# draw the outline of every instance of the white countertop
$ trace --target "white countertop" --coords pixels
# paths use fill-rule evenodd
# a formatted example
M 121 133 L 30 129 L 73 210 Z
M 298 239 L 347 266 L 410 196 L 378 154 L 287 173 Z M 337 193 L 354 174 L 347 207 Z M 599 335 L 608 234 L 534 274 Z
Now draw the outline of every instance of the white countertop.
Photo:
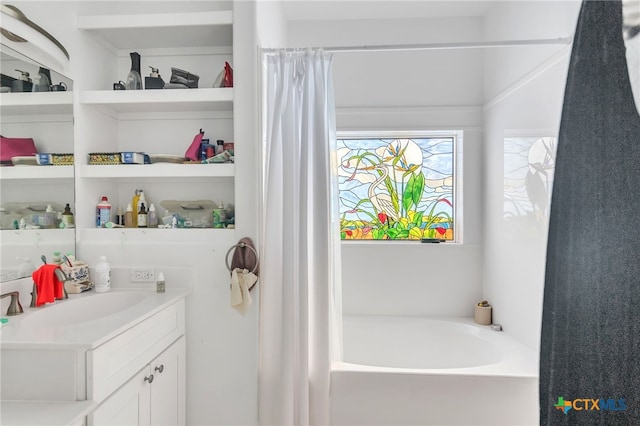
M 166 293 L 156 293 L 154 289 L 113 289 L 106 293 L 97 293 L 93 290 L 79 294 L 70 294 L 68 300 L 61 300 L 35 308 L 24 307 L 24 314 L 10 317 L 8 324 L 0 328 L 0 340 L 3 350 L 18 349 L 68 348 L 87 349 L 95 348 L 130 327 L 140 322 L 189 294 L 191 290 L 186 288 L 167 288 Z M 91 300 L 93 308 L 89 311 L 81 306 L 89 298 L 98 298 L 104 295 L 114 297 L 113 293 L 123 293 L 118 300 L 128 301 L 126 294 L 131 293 L 132 305 L 116 312 L 101 311 L 99 303 L 95 303 L 98 299 Z M 80 321 L 72 324 L 65 323 L 64 316 L 75 315 Z
M 65 426 L 75 424 L 82 424 L 82 418 L 91 412 L 98 405 L 93 401 L 0 401 L 0 408 L 1 412 L 0 419 L 0 423 L 4 426 Z
M 99 346 L 129 328 L 185 297 L 191 290 L 187 288 L 168 288 L 165 293 L 156 293 L 155 289 L 131 289 L 113 288 L 107 293 L 97 293 L 93 290 L 80 294 L 70 294 L 68 300 L 61 300 L 36 308 L 24 307 L 24 314 L 10 317 L 8 324 L 0 328 L 0 344 L 3 351 L 15 349 L 67 349 L 88 350 Z M 95 409 L 98 404 L 94 401 L 51 401 L 29 400 L 2 400 L 0 404 L 0 424 L 4 426 L 27 426 L 32 425 L 63 426 L 83 424 L 83 418 Z

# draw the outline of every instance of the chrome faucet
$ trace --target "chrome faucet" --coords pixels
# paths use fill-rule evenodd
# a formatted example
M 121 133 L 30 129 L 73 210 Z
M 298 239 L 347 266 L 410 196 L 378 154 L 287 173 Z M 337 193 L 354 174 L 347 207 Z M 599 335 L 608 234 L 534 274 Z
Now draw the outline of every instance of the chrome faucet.
M 11 295 L 11 300 L 6 315 L 9 316 L 13 316 L 18 315 L 23 313 L 23 309 L 20 303 L 19 298 L 19 291 L 13 291 L 0 295 L 0 299 L 4 298 Z
M 55 300 L 61 300 L 68 299 L 68 294 L 64 285 L 64 283 L 70 279 L 65 272 L 58 268 L 54 272 L 58 280 L 62 281 L 63 289 L 63 295 Z M 36 303 L 37 299 L 37 287 L 34 281 L 31 294 L 32 298 L 31 300 L 30 307 L 37 307 Z

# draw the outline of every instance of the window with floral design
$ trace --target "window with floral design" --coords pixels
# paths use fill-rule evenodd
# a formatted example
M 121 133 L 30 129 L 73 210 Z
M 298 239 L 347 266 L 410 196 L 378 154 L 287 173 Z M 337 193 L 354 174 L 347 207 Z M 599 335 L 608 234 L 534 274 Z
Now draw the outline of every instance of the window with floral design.
M 338 135 L 337 152 L 339 168 L 339 186 L 341 239 L 346 240 L 414 240 L 433 239 L 454 241 L 455 223 L 455 162 L 456 144 L 459 132 L 430 132 L 405 136 L 377 138 L 373 135 L 361 137 Z

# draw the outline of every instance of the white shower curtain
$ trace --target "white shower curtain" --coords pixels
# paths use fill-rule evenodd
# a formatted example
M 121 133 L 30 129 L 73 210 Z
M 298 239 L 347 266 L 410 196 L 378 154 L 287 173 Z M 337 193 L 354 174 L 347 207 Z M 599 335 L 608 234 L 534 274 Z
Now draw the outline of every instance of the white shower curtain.
M 340 348 L 330 340 L 339 341 L 339 336 L 331 331 L 340 314 L 339 291 L 339 236 L 337 208 L 337 183 L 335 176 L 335 112 L 332 76 L 332 55 L 316 50 L 307 49 L 303 51 L 280 51 L 264 55 L 265 114 L 266 122 L 264 160 L 264 201 L 260 298 L 259 415 L 261 425 L 329 425 L 329 385 L 332 350 L 336 355 Z

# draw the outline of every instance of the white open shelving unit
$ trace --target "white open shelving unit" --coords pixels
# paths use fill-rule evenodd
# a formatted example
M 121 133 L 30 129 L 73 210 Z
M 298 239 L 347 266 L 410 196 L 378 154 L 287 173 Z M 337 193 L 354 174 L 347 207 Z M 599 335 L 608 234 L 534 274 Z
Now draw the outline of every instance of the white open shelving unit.
M 133 195 L 133 189 L 144 189 L 147 200 L 158 208 L 161 200 L 211 200 L 215 202 L 234 203 L 235 164 L 183 164 L 161 163 L 138 165 L 88 165 L 88 153 L 133 151 L 154 154 L 182 155 L 194 134 L 202 127 L 213 144 L 218 139 L 239 143 L 233 139 L 234 88 L 212 88 L 213 80 L 226 61 L 232 64 L 233 52 L 233 12 L 229 10 L 199 12 L 77 16 L 77 27 L 103 47 L 109 60 L 120 65 L 111 80 L 115 82 L 122 79 L 123 65 L 129 62 L 129 52 L 139 52 L 143 60 L 142 72 L 144 81 L 144 60 L 159 67 L 165 83 L 169 82 L 168 67 L 181 68 L 200 76 L 198 88 L 125 91 L 110 90 L 108 82 L 100 87 L 81 87 L 78 94 L 77 106 L 86 118 L 76 133 L 76 162 L 77 192 L 81 201 L 77 206 L 78 238 L 99 235 L 106 238 L 112 229 L 95 229 L 95 204 L 102 195 L 107 195 L 114 209 L 126 207 Z M 195 230 L 147 231 L 144 236 L 173 239 L 181 232 L 190 233 Z M 121 232 L 137 235 L 140 229 L 120 228 Z M 220 232 L 224 230 L 198 228 L 199 232 Z M 87 63 L 87 69 L 97 65 Z M 102 129 L 96 135 L 93 129 Z

